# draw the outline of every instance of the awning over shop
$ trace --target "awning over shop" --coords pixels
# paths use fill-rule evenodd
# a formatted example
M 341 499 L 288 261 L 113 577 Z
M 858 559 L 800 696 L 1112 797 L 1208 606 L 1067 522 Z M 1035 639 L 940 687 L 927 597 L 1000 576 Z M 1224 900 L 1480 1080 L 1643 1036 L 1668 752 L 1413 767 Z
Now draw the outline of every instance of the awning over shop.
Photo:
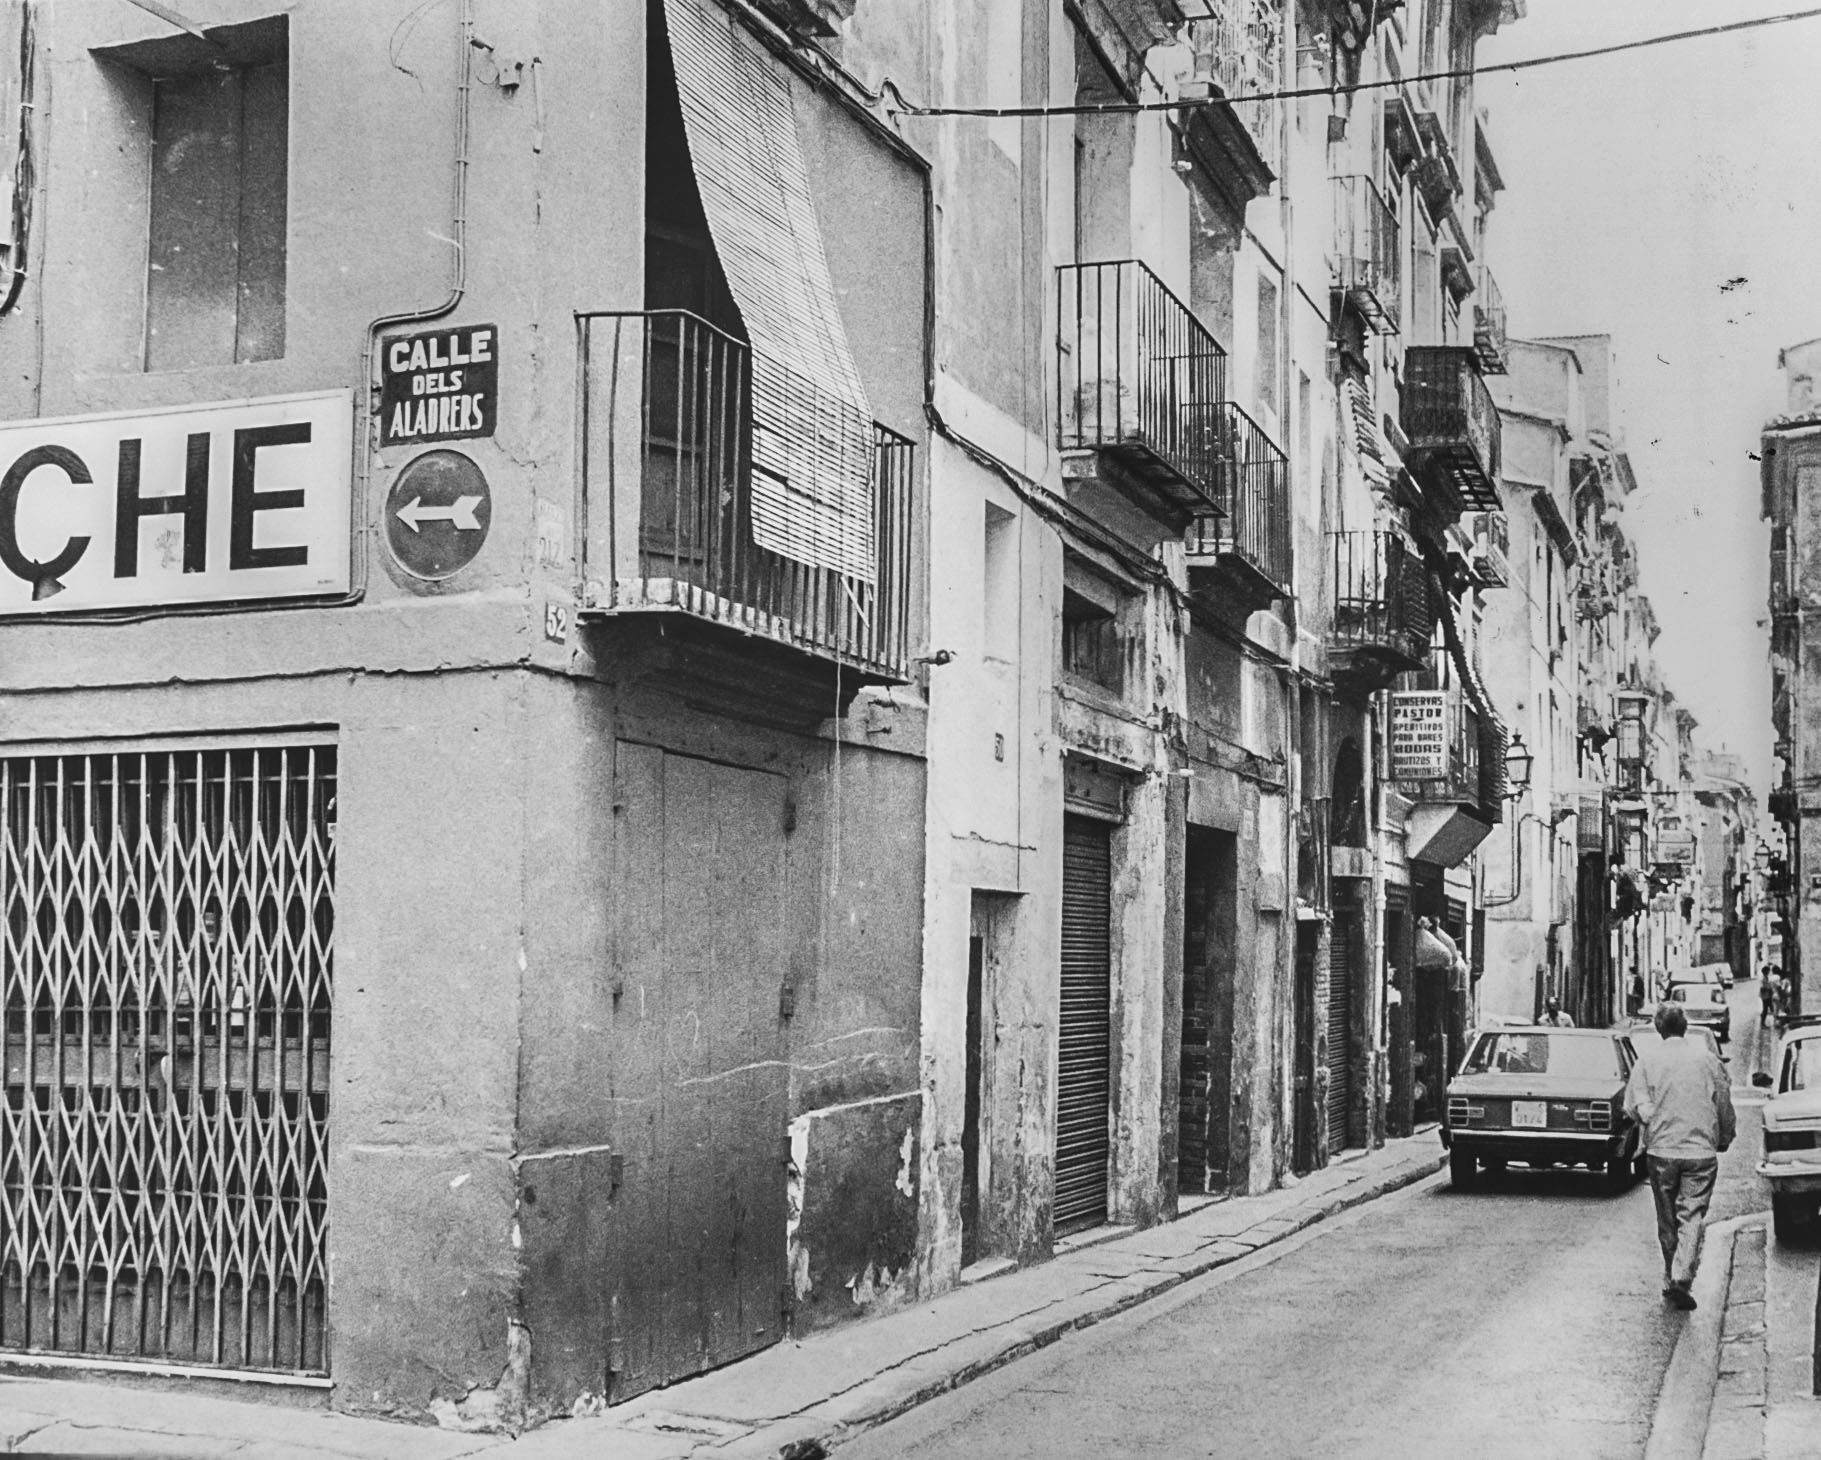
M 790 80 L 781 67 L 712 0 L 666 0 L 666 18 L 691 161 L 716 252 L 752 345 L 753 443 L 753 533 L 760 546 L 778 554 L 870 582 L 874 575 L 871 410 L 841 321 L 797 130 Z

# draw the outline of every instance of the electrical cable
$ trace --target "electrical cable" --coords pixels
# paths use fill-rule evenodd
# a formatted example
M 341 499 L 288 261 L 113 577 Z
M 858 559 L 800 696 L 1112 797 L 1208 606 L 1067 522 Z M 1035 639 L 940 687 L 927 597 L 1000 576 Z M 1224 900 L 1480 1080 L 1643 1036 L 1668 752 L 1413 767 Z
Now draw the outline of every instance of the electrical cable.
M 996 118 L 1131 114 L 1329 96 L 1401 87 L 1416 83 L 1474 78 L 1497 73 L 1513 73 L 1545 66 L 1618 54 L 1686 40 L 1701 39 L 1770 27 L 1798 21 L 1821 18 L 1821 6 L 1808 9 L 1653 36 L 1570 52 L 1345 84 L 1293 88 L 1208 99 L 1004 107 L 914 106 L 887 107 L 889 114 L 924 117 L 957 116 Z

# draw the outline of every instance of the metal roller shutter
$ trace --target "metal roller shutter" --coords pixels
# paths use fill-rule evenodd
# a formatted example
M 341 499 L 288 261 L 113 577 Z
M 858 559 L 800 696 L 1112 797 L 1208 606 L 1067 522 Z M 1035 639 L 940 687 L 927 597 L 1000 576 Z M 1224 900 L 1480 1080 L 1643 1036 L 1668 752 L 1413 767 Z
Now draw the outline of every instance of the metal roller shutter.
M 1353 929 L 1349 920 L 1337 919 L 1331 933 L 1328 975 L 1327 1053 L 1327 1144 L 1330 1153 L 1337 1153 L 1347 1147 L 1353 1092 L 1353 1068 L 1350 1049 L 1354 1002 L 1353 951 Z
M 1066 817 L 1063 868 L 1060 1041 L 1057 1098 L 1054 1222 L 1057 1233 L 1094 1226 L 1106 1221 L 1109 1163 L 1110 1053 L 1110 828 L 1092 820 Z

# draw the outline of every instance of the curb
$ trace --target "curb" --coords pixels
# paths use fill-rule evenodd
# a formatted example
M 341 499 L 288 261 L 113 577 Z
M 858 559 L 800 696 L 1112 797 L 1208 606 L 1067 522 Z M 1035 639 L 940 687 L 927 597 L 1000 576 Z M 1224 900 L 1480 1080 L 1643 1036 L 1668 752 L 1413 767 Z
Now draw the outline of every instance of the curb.
M 1692 1289 L 1699 1305 L 1678 1337 L 1654 1406 L 1644 1460 L 1700 1460 L 1705 1447 L 1719 1374 L 1724 1319 L 1738 1235 L 1745 1228 L 1764 1223 L 1768 1214 L 1760 1212 L 1732 1218 L 1708 1227 L 1703 1239 L 1702 1260 Z
M 880 1375 L 845 1394 L 831 1397 L 806 1411 L 730 1441 L 703 1447 L 703 1451 L 734 1458 L 780 1456 L 787 1460 L 816 1460 L 840 1445 L 1077 1332 L 1143 1305 L 1211 1272 L 1279 1244 L 1335 1216 L 1433 1177 L 1446 1163 L 1446 1152 L 1438 1152 L 1433 1160 L 1422 1160 L 1338 1194 L 1334 1200 L 1302 1212 L 1290 1211 L 1261 1223 L 1267 1229 L 1256 1242 L 1248 1240 L 1257 1229 L 1212 1242 L 1206 1251 L 1159 1261 L 1159 1268 L 1132 1274 L 1128 1291 L 1088 1309 L 1070 1312 L 1070 1303 L 1058 1304 L 1065 1314 L 1035 1326 L 1016 1324 L 1006 1330 L 1003 1344 L 945 1372 L 931 1373 L 940 1363 L 915 1363 Z

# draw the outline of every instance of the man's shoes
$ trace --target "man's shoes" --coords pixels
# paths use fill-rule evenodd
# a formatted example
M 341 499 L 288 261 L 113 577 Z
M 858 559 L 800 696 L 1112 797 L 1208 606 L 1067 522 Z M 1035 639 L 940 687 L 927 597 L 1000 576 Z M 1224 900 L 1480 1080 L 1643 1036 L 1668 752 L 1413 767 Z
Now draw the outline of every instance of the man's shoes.
M 1691 1311 L 1696 1309 L 1698 1305 L 1687 1285 L 1672 1282 L 1664 1291 L 1664 1296 L 1674 1308 L 1683 1311 Z

